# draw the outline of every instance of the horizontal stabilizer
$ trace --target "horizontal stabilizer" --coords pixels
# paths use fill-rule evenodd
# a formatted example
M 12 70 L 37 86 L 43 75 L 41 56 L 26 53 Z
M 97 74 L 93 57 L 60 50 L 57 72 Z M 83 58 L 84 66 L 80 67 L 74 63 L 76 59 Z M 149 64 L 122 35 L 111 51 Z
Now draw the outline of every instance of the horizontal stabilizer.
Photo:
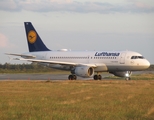
M 36 58 L 36 56 L 30 55 L 20 54 L 8 53 L 4 53 L 7 55 L 19 56 L 27 59 L 34 58 Z

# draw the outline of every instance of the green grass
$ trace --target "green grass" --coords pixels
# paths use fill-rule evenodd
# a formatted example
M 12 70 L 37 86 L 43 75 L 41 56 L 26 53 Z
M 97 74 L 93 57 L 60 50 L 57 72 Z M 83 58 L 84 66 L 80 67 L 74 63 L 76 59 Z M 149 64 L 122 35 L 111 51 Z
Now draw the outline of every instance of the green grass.
M 135 80 L 128 81 L 116 80 L 88 81 L 83 81 L 80 80 L 76 81 L 0 81 L 0 119 L 5 120 L 18 120 L 16 119 L 25 120 L 103 120 L 101 119 L 108 120 L 138 120 L 143 119 L 150 120 L 154 119 L 154 80 L 141 80 L 133 81 Z

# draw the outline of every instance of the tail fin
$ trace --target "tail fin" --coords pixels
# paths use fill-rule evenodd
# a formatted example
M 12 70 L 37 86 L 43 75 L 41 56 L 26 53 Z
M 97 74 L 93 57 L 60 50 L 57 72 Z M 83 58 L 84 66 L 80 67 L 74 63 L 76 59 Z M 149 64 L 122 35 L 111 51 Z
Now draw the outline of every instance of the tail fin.
M 27 39 L 29 50 L 29 52 L 42 51 L 50 51 L 43 42 L 39 36 L 37 32 L 31 23 L 32 22 L 24 22 L 25 28 Z

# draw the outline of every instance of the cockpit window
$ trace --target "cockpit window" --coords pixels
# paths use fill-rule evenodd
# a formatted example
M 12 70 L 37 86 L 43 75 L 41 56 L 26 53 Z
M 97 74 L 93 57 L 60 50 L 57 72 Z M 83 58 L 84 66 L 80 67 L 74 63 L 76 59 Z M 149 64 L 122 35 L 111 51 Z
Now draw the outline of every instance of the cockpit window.
M 142 56 L 138 56 L 139 59 L 144 59 L 144 57 Z
M 132 56 L 131 59 L 135 59 L 135 56 Z
M 132 56 L 131 59 L 144 59 L 144 57 L 142 56 Z

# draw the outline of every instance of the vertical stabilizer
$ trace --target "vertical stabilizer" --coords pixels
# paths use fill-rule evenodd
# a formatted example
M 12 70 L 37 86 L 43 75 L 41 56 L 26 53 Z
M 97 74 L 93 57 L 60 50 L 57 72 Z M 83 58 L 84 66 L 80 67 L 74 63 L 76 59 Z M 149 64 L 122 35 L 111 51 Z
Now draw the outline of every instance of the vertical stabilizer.
M 24 22 L 26 34 L 28 44 L 29 52 L 44 51 L 50 51 L 43 42 L 39 36 L 37 32 L 31 23 L 32 22 Z

